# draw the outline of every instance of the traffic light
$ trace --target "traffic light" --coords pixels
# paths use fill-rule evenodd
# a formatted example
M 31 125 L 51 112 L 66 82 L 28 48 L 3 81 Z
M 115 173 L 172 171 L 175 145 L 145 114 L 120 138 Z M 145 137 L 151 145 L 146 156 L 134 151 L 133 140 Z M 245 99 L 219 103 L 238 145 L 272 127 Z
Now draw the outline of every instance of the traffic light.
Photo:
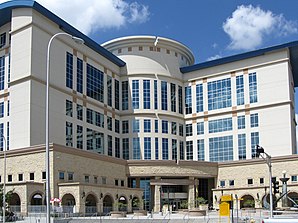
M 275 194 L 279 193 L 279 181 L 274 181 L 272 182 L 273 186 L 273 193 Z

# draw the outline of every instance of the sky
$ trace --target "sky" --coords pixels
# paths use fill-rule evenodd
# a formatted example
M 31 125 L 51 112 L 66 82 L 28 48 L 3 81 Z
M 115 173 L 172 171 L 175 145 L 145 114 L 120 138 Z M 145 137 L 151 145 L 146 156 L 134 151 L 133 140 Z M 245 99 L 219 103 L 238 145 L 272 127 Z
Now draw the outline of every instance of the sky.
M 298 0 L 187 0 L 36 0 L 41 4 L 100 44 L 115 38 L 132 35 L 146 35 L 159 36 L 173 39 L 186 45 L 193 53 L 195 57 L 195 63 L 197 63 L 241 53 L 253 50 L 298 40 Z M 298 92 L 296 88 L 296 112 L 298 115 Z M 7 0 L 0 0 L 1 3 Z

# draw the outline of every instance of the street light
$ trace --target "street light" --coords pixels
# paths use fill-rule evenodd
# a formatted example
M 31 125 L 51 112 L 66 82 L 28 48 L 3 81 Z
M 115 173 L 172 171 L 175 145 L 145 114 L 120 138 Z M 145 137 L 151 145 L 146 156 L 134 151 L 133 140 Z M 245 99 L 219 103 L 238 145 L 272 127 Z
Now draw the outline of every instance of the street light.
M 270 202 L 270 218 L 274 217 L 273 216 L 273 202 L 272 185 L 272 167 L 271 156 L 264 151 L 264 148 L 258 145 L 256 145 L 256 155 L 257 157 L 261 156 L 262 159 L 265 160 L 267 165 L 268 165 L 269 171 L 269 184 Z M 261 154 L 265 154 L 265 156 L 263 155 Z
M 45 129 L 46 134 L 46 138 L 45 142 L 46 146 L 46 223 L 50 223 L 50 169 L 49 148 L 49 77 L 50 71 L 49 73 L 50 63 L 50 49 L 52 41 L 58 36 L 60 35 L 64 35 L 69 37 L 79 44 L 83 44 L 84 40 L 78 37 L 73 36 L 70 34 L 62 32 L 58 33 L 57 33 L 52 36 L 48 43 L 47 50 L 46 74 L 46 131 Z
M 6 139 L 1 131 L 0 135 L 4 140 L 3 155 L 4 161 L 3 180 L 3 223 L 5 223 L 5 211 L 6 203 L 5 199 L 6 187 L 6 145 L 7 147 Z

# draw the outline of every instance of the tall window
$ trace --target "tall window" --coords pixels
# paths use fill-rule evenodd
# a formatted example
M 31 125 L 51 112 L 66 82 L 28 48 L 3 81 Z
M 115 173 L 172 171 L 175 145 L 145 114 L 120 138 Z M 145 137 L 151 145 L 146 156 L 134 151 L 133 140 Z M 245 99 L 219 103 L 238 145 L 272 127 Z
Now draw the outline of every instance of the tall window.
M 77 125 L 77 148 L 82 149 L 83 149 L 83 127 L 79 125 Z
M 120 94 L 119 96 L 120 91 L 119 86 L 119 81 L 115 79 L 114 82 L 115 92 L 115 96 L 114 100 L 115 98 L 114 104 L 115 102 L 115 109 L 119 110 L 119 100 Z
M 197 84 L 196 87 L 196 109 L 197 113 L 199 112 L 203 112 L 203 84 Z
M 116 133 L 120 133 L 120 121 L 116 119 L 115 120 L 115 131 Z
M 186 141 L 186 159 L 189 160 L 193 160 L 193 141 Z
M 66 87 L 67 87 L 72 89 L 73 87 L 73 55 L 68 52 L 66 54 Z
M 143 80 L 143 105 L 144 109 L 150 109 L 150 80 Z
M 87 150 L 91 150 L 98 153 L 103 154 L 104 154 L 104 134 L 94 130 L 87 128 Z
M 184 136 L 183 124 L 179 124 L 179 136 L 183 136 L 182 137 Z
M 191 90 L 191 86 L 187 86 L 186 88 L 185 86 L 185 113 L 187 114 L 191 114 L 192 112 L 192 99 Z
M 4 47 L 6 44 L 6 33 L 5 32 L 1 34 L 0 37 L 0 48 Z
M 223 118 L 225 119 L 221 119 L 209 121 L 209 133 L 213 133 L 227 131 L 231 131 L 233 126 L 232 125 L 232 118 Z
M 238 129 L 245 129 L 245 117 L 243 114 L 242 116 L 238 116 L 237 119 Z
M 180 114 L 183 114 L 183 102 L 182 91 L 182 87 L 180 86 L 178 86 L 178 110 Z
M 158 133 L 158 119 L 156 119 L 155 121 L 155 125 L 154 123 L 155 127 L 154 126 L 155 129 L 155 133 Z
M 83 60 L 79 59 L 78 57 L 77 60 L 77 92 L 82 93 L 83 93 Z
M 72 117 L 73 115 L 73 105 L 72 101 L 66 100 L 66 115 Z M 3 107 L 4 109 L 4 106 Z
M 123 120 L 122 123 L 122 133 L 124 134 L 129 133 L 129 121 L 127 120 Z
M 224 108 L 231 107 L 231 80 L 230 78 L 226 78 L 228 79 L 219 80 L 211 82 L 208 83 L 208 110 L 212 110 Z
M 246 159 L 246 135 L 244 134 L 238 134 L 238 156 L 239 160 Z
M 244 103 L 244 84 L 243 75 L 241 75 L 236 77 L 236 91 L 237 101 L 237 105 L 243 105 Z
M 107 102 L 108 106 L 112 106 L 112 77 L 108 76 L 107 77 Z
M 4 102 L 0 102 L 0 118 L 4 117 Z
M 9 150 L 10 146 L 10 124 L 11 123 L 7 122 L 7 141 L 6 150 Z
M 252 158 L 256 158 L 256 145 L 260 144 L 259 143 L 259 132 L 252 132 L 251 135 L 251 150 Z
M 0 90 L 4 90 L 4 86 L 5 74 L 5 56 L 1 56 L 3 57 L 0 57 Z
M 138 138 L 133 138 L 133 159 L 139 159 L 141 158 L 140 153 L 140 139 Z
M 88 96 L 94 99 L 103 103 L 104 101 L 104 76 L 103 72 L 97 69 L 91 65 L 87 64 L 87 96 Z
M 166 120 L 162 120 L 162 133 L 166 133 L 167 135 L 168 131 L 168 121 Z
M 77 105 L 77 119 L 79 120 L 83 120 L 83 106 L 78 104 Z
M 197 135 L 203 135 L 204 133 L 204 122 L 201 122 L 197 123 Z
M 122 148 L 123 154 L 122 152 L 123 158 L 123 159 L 128 160 L 129 160 L 129 138 L 123 138 L 122 141 Z
M 154 80 L 154 109 L 158 109 L 158 84 L 157 80 Z
M 158 160 L 159 158 L 159 141 L 157 137 L 155 139 L 155 159 Z
M 250 73 L 249 76 L 249 89 L 250 103 L 256 103 L 258 101 L 257 94 L 257 79 L 255 71 L 254 73 Z
M 184 143 L 185 142 L 181 141 L 179 143 L 180 150 L 179 148 L 180 152 L 180 160 L 184 160 L 185 159 L 184 154 Z
M 209 139 L 209 148 L 210 160 L 211 162 L 215 162 L 228 161 L 233 160 L 233 136 L 229 135 L 231 136 L 216 137 L 212 138 Z
M 177 123 L 176 122 L 172 122 L 171 125 L 171 134 L 176 135 L 177 133 Z
M 113 140 L 111 135 L 108 135 L 108 155 L 111 156 L 113 155 Z
M 112 128 L 113 124 L 112 121 L 112 117 L 107 116 L 107 126 L 108 130 L 113 131 L 113 126 Z
M 169 156 L 168 158 L 168 139 L 166 138 L 162 138 L 162 159 L 164 160 L 168 160 Z
M 4 138 L 2 137 L 0 137 L 0 151 L 3 151 L 4 145 Z M 0 123 L 0 133 L 2 133 L 3 135 L 4 131 L 4 124 L 2 123 Z
M 177 140 L 176 139 L 172 139 L 172 160 L 177 160 Z
M 165 81 L 161 81 L 161 100 L 162 110 L 167 110 L 167 104 L 168 106 L 167 101 L 167 82 Z
M 171 110 L 172 112 L 176 112 L 176 85 L 172 83 L 171 84 L 171 90 L 170 88 L 171 92 Z
M 115 138 L 115 157 L 120 158 L 120 138 L 116 137 Z
M 133 80 L 132 83 L 132 108 L 135 109 L 139 109 L 139 80 Z
M 258 113 L 254 114 L 251 114 L 250 116 L 251 128 L 258 127 L 259 126 Z
M 147 133 L 151 132 L 151 120 L 149 119 L 145 119 L 144 122 L 144 132 L 148 132 Z
M 122 110 L 128 110 L 128 81 L 123 81 L 122 84 Z
M 197 148 L 198 156 L 198 160 L 204 161 L 205 157 L 204 146 L 204 139 L 200 139 L 198 140 L 197 141 Z
M 151 158 L 151 138 L 149 137 L 144 137 L 144 159 L 146 160 L 150 160 Z
M 186 124 L 186 136 L 192 136 L 192 131 L 193 133 L 192 128 L 192 124 Z
M 73 127 L 72 123 L 68 122 L 66 122 L 66 146 L 68 146 L 72 147 L 73 145 Z
M 139 120 L 133 120 L 132 123 L 133 133 L 138 133 L 140 130 L 139 124 Z

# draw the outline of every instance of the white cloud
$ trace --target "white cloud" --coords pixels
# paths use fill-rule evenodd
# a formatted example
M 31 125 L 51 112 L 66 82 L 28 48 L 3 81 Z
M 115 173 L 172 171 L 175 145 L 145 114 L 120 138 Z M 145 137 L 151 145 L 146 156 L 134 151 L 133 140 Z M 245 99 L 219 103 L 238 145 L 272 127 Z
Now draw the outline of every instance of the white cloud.
M 231 42 L 229 48 L 237 50 L 249 50 L 254 49 L 262 44 L 263 40 L 266 36 L 286 36 L 298 32 L 297 23 L 298 22 L 286 20 L 282 14 L 278 15 L 274 15 L 271 11 L 265 11 L 258 7 L 254 7 L 251 5 L 247 6 L 241 5 L 233 12 L 232 16 L 228 18 L 223 25 L 224 31 L 230 36 Z
M 41 4 L 60 17 L 84 33 L 89 34 L 96 31 L 100 29 L 119 28 L 129 23 L 142 23 L 146 22 L 149 18 L 150 13 L 148 7 L 148 6 L 143 5 L 136 2 L 129 3 L 124 0 L 50 0 L 36 0 Z M 4 0 L 0 0 L 0 3 L 7 2 Z
M 217 55 L 212 56 L 208 58 L 207 57 L 207 61 L 215 60 L 218 59 L 222 58 L 222 56 L 217 54 Z

